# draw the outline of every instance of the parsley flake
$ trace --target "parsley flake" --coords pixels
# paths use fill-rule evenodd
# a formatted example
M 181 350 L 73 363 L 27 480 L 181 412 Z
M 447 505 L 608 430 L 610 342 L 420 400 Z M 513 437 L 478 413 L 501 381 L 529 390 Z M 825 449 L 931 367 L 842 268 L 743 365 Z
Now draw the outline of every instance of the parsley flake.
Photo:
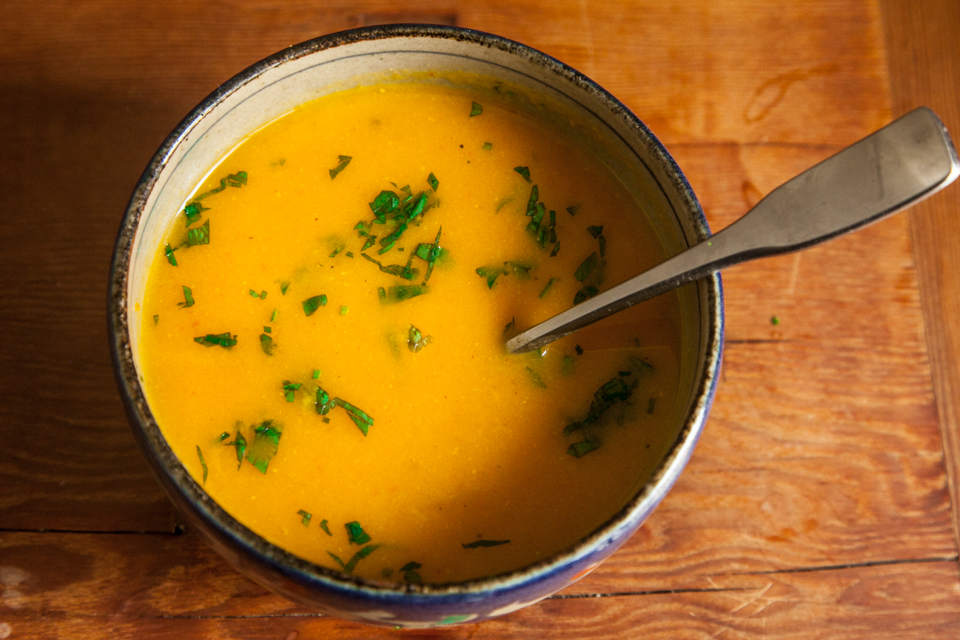
M 228 331 L 221 334 L 207 334 L 204 336 L 195 337 L 194 341 L 207 347 L 218 345 L 224 348 L 229 348 L 235 346 L 237 343 L 237 335 L 231 335 Z
M 462 543 L 461 546 L 465 549 L 485 548 L 497 546 L 510 543 L 510 540 L 490 540 L 482 539 L 469 543 Z
M 474 117 L 483 114 L 483 106 L 476 102 L 472 102 L 472 106 L 469 118 L 470 117 Z
M 325 519 L 320 522 L 320 527 L 328 536 L 332 536 L 333 535 L 329 529 L 328 525 L 328 521 Z
M 209 244 L 210 240 L 210 222 L 209 219 L 200 227 L 187 230 L 187 243 L 189 246 L 193 246 Z
M 261 349 L 267 355 L 272 356 L 275 345 L 273 340 L 271 336 L 266 333 L 262 333 L 259 337 Z
M 302 307 L 306 316 L 308 317 L 314 314 L 319 307 L 327 305 L 327 297 L 324 293 L 320 295 L 314 296 L 307 299 L 302 302 Z
M 349 164 L 352 159 L 350 156 L 338 155 L 338 164 L 333 168 L 329 170 L 331 180 L 335 179 L 339 173 L 345 169 Z
M 195 302 L 193 297 L 191 288 L 186 286 L 182 286 L 184 296 L 185 300 L 184 302 L 177 303 L 179 307 L 183 308 L 187 308 L 193 306 Z
M 303 516 L 301 521 L 304 526 L 308 526 L 310 521 L 312 517 L 311 513 L 302 509 L 297 511 L 297 515 Z
M 196 448 L 198 454 L 202 469 L 203 473 L 203 484 L 205 485 L 208 473 L 208 469 L 206 464 L 201 450 L 198 444 Z
M 524 166 L 516 166 L 513 170 L 522 176 L 528 183 L 531 182 L 530 172 L 528 167 Z
M 603 226 L 592 225 L 587 228 L 587 231 L 591 234 L 594 239 L 598 238 L 602 234 L 603 230 Z
M 435 193 L 436 192 L 439 184 L 438 180 L 432 172 L 431 172 L 426 180 Z
M 356 544 L 361 547 L 372 539 L 363 529 L 359 522 L 355 521 L 344 525 L 347 532 L 349 544 Z
M 539 296 L 542 299 L 549 291 L 555 283 L 559 281 L 559 277 L 552 277 L 547 283 L 544 288 L 541 292 Z
M 165 244 L 165 256 L 169 263 L 173 266 L 179 266 L 173 252 L 176 250 L 172 248 L 170 244 Z
M 266 420 L 254 428 L 254 438 L 247 451 L 246 458 L 252 465 L 262 473 L 266 474 L 270 460 L 276 455 L 282 431 L 281 425 L 274 425 L 272 420 Z

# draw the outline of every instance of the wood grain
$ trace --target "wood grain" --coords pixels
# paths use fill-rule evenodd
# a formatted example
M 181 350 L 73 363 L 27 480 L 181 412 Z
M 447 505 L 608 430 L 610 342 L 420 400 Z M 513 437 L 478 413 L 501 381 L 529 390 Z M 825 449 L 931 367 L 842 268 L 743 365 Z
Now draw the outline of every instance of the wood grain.
M 946 467 L 951 487 L 955 525 L 960 536 L 960 391 L 960 329 L 956 323 L 960 313 L 960 220 L 956 217 L 960 209 L 960 187 L 954 185 L 916 208 L 911 214 L 915 254 L 917 259 L 926 328 L 944 447 Z M 960 5 L 949 0 L 915 3 L 884 0 L 882 4 L 894 111 L 899 115 L 923 103 L 935 110 L 953 134 L 955 145 L 960 127 L 960 79 L 960 43 L 956 36 L 956 28 L 960 23 Z
M 165 136 L 195 104 L 240 69 L 288 45 L 333 31 L 396 20 L 452 24 L 493 32 L 531 45 L 589 74 L 637 113 L 666 144 L 688 176 L 715 231 L 736 219 L 774 187 L 922 102 L 934 108 L 954 131 L 960 131 L 960 5 L 946 0 L 826 0 L 804 3 L 751 0 L 626 0 L 609 4 L 567 0 L 423 0 L 413 6 L 393 0 L 175 0 L 162 4 L 108 0 L 29 2 L 0 2 L 0 149 L 0 274 L 6 296 L 0 307 L 0 436 L 0 638 L 368 638 L 391 634 L 317 615 L 266 592 L 228 567 L 191 530 L 176 536 L 172 509 L 157 487 L 127 430 L 106 352 L 105 291 L 113 238 L 137 176 Z M 917 209 L 816 249 L 733 268 L 724 274 L 728 341 L 721 382 L 711 419 L 686 473 L 639 533 L 597 570 L 553 599 L 487 624 L 404 634 L 410 637 L 493 638 L 585 637 L 590 638 L 954 638 L 960 625 L 960 571 L 956 523 L 960 507 L 960 336 L 955 319 L 960 311 L 960 188 L 954 186 Z
M 19 534 L 3 536 L 5 563 L 0 572 L 4 587 L 0 622 L 15 632 L 8 637 L 47 638 L 143 637 L 156 638 L 365 638 L 392 637 L 393 632 L 340 621 L 292 606 L 235 574 L 225 573 L 217 557 L 187 536 L 87 534 Z M 567 637 L 573 620 L 578 638 L 635 638 L 640 628 L 644 637 L 658 639 L 725 637 L 802 639 L 820 637 L 828 629 L 830 638 L 954 638 L 960 618 L 960 596 L 955 562 L 937 562 L 885 564 L 814 571 L 706 575 L 706 588 L 612 593 L 601 596 L 566 592 L 519 612 L 479 625 L 404 634 L 411 637 L 480 638 Z

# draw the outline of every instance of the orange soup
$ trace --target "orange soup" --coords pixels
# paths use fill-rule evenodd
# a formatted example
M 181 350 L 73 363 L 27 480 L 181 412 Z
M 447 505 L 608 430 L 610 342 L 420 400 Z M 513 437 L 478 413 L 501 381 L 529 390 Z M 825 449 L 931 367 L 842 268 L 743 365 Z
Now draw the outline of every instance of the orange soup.
M 568 123 L 557 123 L 537 101 L 524 100 L 490 81 L 488 92 L 417 81 L 344 90 L 304 105 L 255 132 L 220 161 L 186 201 L 156 253 L 143 301 L 141 369 L 149 404 L 167 441 L 196 481 L 232 516 L 271 542 L 320 565 L 375 581 L 444 583 L 499 574 L 548 558 L 593 531 L 628 503 L 655 466 L 677 398 L 680 354 L 679 303 L 675 294 L 664 295 L 531 354 L 508 355 L 505 339 L 663 260 L 666 255 L 635 199 Z

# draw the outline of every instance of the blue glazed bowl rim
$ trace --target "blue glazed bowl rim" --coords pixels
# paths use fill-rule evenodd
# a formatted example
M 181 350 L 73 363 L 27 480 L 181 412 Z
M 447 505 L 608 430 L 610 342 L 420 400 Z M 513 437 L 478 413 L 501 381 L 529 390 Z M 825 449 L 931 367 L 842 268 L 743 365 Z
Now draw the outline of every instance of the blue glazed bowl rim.
M 431 604 L 490 596 L 519 589 L 570 573 L 613 542 L 621 543 L 663 499 L 686 463 L 703 428 L 716 389 L 723 345 L 723 297 L 719 273 L 704 279 L 707 302 L 700 312 L 708 315 L 704 350 L 707 361 L 693 393 L 695 400 L 676 439 L 654 473 L 634 498 L 609 520 L 569 548 L 549 558 L 508 573 L 456 583 L 412 585 L 375 582 L 347 575 L 302 559 L 265 540 L 229 515 L 195 482 L 166 443 L 148 407 L 132 357 L 127 312 L 127 279 L 134 236 L 147 199 L 175 150 L 195 126 L 223 100 L 273 67 L 328 49 L 359 42 L 395 38 L 440 38 L 484 46 L 520 56 L 597 98 L 638 138 L 673 178 L 673 186 L 691 220 L 698 242 L 710 236 L 709 226 L 694 193 L 677 164 L 656 137 L 627 107 L 588 77 L 556 59 L 523 44 L 492 34 L 464 28 L 434 25 L 402 24 L 359 28 L 318 37 L 290 47 L 264 59 L 227 80 L 193 109 L 166 138 L 140 177 L 121 222 L 111 264 L 108 298 L 108 329 L 114 369 L 133 433 L 165 491 L 177 506 L 190 512 L 209 528 L 205 533 L 232 546 L 234 552 L 307 589 L 316 588 L 335 591 L 344 597 L 384 603 Z

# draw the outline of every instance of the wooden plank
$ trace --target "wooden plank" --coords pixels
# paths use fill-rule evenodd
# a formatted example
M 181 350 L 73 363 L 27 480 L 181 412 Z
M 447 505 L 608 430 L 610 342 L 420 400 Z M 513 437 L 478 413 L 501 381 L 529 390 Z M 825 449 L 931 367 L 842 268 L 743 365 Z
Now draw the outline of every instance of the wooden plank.
M 953 501 L 954 518 L 960 517 L 960 329 L 956 320 L 960 315 L 960 220 L 956 217 L 960 207 L 960 187 L 955 185 L 920 205 L 911 215 L 914 249 L 918 266 L 920 289 L 943 439 L 946 465 Z M 960 5 L 950 0 L 911 2 L 907 0 L 881 0 L 883 13 L 893 109 L 896 114 L 904 113 L 921 104 L 934 108 L 952 134 L 956 145 L 960 126 L 960 42 L 956 35 L 960 22 Z M 960 519 L 955 523 L 960 537 Z
M 5 534 L 0 579 L 3 583 L 1 624 L 6 624 L 11 637 L 47 638 L 146 637 L 313 638 L 386 637 L 390 630 L 374 629 L 318 615 L 272 595 L 230 571 L 224 572 L 212 554 L 187 536 L 87 534 Z M 830 570 L 768 573 L 707 573 L 704 588 L 613 593 L 603 597 L 569 592 L 483 625 L 467 625 L 448 630 L 444 637 L 498 638 L 551 637 L 555 634 L 592 638 L 635 638 L 638 631 L 651 638 L 708 637 L 721 634 L 733 638 L 816 638 L 828 632 L 831 638 L 953 638 L 960 619 L 960 592 L 954 560 L 847 567 Z

